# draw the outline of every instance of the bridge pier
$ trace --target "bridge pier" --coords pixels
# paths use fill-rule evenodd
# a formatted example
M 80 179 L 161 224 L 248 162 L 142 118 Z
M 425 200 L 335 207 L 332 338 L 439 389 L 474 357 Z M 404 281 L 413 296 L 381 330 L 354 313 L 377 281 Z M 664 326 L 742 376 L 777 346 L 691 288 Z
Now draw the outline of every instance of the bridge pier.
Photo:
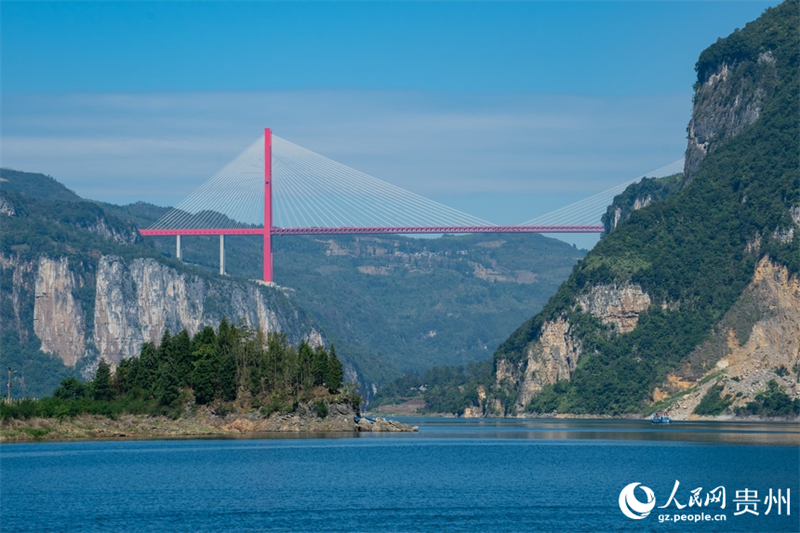
M 220 234 L 220 270 L 219 274 L 225 276 L 225 263 L 224 240 L 224 235 Z
M 182 260 L 181 243 L 181 235 L 176 235 L 176 257 L 178 260 Z

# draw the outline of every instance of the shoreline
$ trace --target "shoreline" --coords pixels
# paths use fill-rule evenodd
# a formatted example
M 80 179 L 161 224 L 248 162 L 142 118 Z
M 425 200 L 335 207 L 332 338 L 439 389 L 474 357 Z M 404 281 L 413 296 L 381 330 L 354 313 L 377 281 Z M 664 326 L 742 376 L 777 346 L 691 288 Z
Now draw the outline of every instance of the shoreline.
M 49 418 L 12 419 L 0 422 L 0 443 L 116 439 L 140 439 L 208 437 L 238 437 L 265 433 L 284 434 L 356 434 L 364 432 L 417 432 L 418 427 L 380 417 L 370 418 L 362 417 L 358 411 L 348 404 L 335 402 L 329 406 L 329 412 L 324 416 L 320 416 L 309 406 L 301 404 L 298 409 L 290 413 L 275 413 L 264 415 L 257 411 L 230 413 L 220 417 L 210 407 L 174 419 L 161 415 L 137 415 L 127 414 L 114 418 L 98 415 L 85 414 L 63 419 Z
M 459 416 L 452 413 L 418 413 L 410 414 L 388 410 L 375 413 L 368 413 L 364 416 L 386 416 L 416 418 L 447 418 L 463 420 L 617 420 L 621 421 L 625 420 L 649 422 L 651 416 L 639 414 L 615 415 L 603 415 L 558 413 L 524 414 L 520 416 L 493 416 L 471 417 Z M 794 417 L 761 417 L 753 416 L 741 417 L 731 414 L 714 416 L 702 415 L 692 415 L 688 418 L 678 418 L 672 417 L 672 422 L 744 422 L 767 423 L 772 422 L 781 423 L 800 422 L 800 416 Z

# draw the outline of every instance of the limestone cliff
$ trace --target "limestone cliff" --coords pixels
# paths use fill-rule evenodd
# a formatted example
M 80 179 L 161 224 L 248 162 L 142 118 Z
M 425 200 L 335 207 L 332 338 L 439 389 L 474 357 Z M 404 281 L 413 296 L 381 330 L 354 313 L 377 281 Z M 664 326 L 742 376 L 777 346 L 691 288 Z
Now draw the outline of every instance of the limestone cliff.
M 758 55 L 754 66 L 750 60 L 740 60 L 729 64 L 726 60 L 717 66 L 714 72 L 701 74 L 705 79 L 697 84 L 692 115 L 687 129 L 688 137 L 684 173 L 688 182 L 696 174 L 704 157 L 713 151 L 726 140 L 736 135 L 760 117 L 765 97 L 772 89 L 777 80 L 777 71 L 774 57 L 771 51 L 767 50 Z
M 135 259 L 128 264 L 119 257 L 103 256 L 98 263 L 94 321 L 94 340 L 100 356 L 113 363 L 137 354 L 143 342 L 158 342 L 166 329 L 177 331 L 185 329 L 192 335 L 207 325 L 216 326 L 223 315 L 244 321 L 249 327 L 261 329 L 265 332 L 285 331 L 297 338 L 312 331 L 304 331 L 297 314 L 277 290 L 249 283 L 220 280 L 213 282 L 205 278 L 183 274 L 152 259 Z
M 217 275 L 165 257 L 140 237 L 133 220 L 117 218 L 98 203 L 84 200 L 49 176 L 0 168 L 0 232 L 3 236 L 0 252 L 0 363 L 14 368 L 12 395 L 45 397 L 68 375 L 91 377 L 101 357 L 115 366 L 123 359 L 138 355 L 143 342 L 158 343 L 167 328 L 175 333 L 185 328 L 192 335 L 205 326 L 216 327 L 223 317 L 268 332 L 284 332 L 293 345 L 305 339 L 315 347 L 326 342 L 314 320 L 289 299 L 288 291 L 243 279 Z M 343 355 L 349 381 L 359 382 L 358 366 Z M 107 206 L 113 213 L 126 214 L 126 207 Z
M 143 342 L 149 341 L 157 344 L 165 330 L 178 331 L 186 328 L 192 335 L 207 325 L 215 327 L 224 315 L 266 332 L 283 331 L 294 343 L 303 338 L 317 344 L 324 342 L 319 333 L 279 290 L 250 282 L 222 279 L 181 272 L 152 258 L 138 258 L 128 261 L 116 256 L 100 256 L 91 272 L 73 270 L 70 258 L 63 256 L 56 259 L 43 256 L 37 261 L 22 261 L 14 257 L 0 256 L 0 266 L 11 278 L 10 302 L 14 317 L 12 325 L 22 340 L 32 331 L 41 342 L 41 350 L 57 355 L 66 365 L 73 366 L 82 358 L 100 356 L 115 365 L 122 359 L 138 355 Z M 89 284 L 91 290 L 83 294 L 93 294 L 92 300 L 82 300 L 76 295 Z M 26 324 L 25 307 L 32 306 L 32 324 Z
M 76 277 L 69 269 L 68 259 L 64 256 L 57 261 L 46 257 L 41 257 L 38 264 L 36 280 L 33 330 L 42 342 L 41 350 L 59 355 L 66 365 L 74 366 L 79 358 L 85 356 L 85 312 L 72 293 L 77 287 Z
M 619 333 L 627 333 L 633 330 L 637 324 L 639 314 L 647 309 L 651 303 L 651 299 L 638 284 L 624 283 L 622 284 L 603 284 L 591 286 L 588 291 L 578 296 L 578 302 L 584 311 L 588 312 L 606 324 L 612 324 Z
M 571 334 L 569 322 L 560 317 L 558 320 L 545 322 L 540 333 L 538 341 L 530 346 L 527 353 L 527 363 L 520 387 L 517 409 L 522 409 L 535 395 L 539 393 L 544 385 L 553 384 L 560 380 L 569 380 L 576 366 L 581 350 L 580 342 L 575 340 Z
M 609 234 L 634 213 L 666 198 L 679 190 L 683 179 L 683 174 L 675 174 L 659 178 L 650 178 L 646 177 L 639 181 L 628 186 L 620 195 L 616 196 L 602 217 L 605 234 Z
M 496 388 L 515 388 L 518 392 L 513 412 L 521 413 L 529 402 L 547 385 L 570 380 L 582 352 L 582 343 L 566 316 L 560 316 L 555 319 L 544 321 L 535 340 L 527 346 L 525 358 L 516 365 L 507 359 L 496 360 Z M 602 284 L 591 286 L 578 297 L 573 307 L 573 311 L 587 313 L 612 327 L 610 334 L 625 334 L 635 329 L 639 315 L 651 305 L 651 298 L 637 284 L 625 283 L 621 284 Z

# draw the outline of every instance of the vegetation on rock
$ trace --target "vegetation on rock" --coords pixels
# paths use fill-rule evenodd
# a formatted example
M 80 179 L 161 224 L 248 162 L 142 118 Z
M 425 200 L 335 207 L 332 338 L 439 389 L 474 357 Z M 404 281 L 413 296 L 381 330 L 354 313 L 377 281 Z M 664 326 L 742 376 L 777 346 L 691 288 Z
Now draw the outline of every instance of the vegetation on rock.
M 769 380 L 767 389 L 757 394 L 754 399 L 745 406 L 736 409 L 736 415 L 743 416 L 778 417 L 796 416 L 800 415 L 800 399 L 795 398 L 793 399 L 786 394 L 785 389 L 774 380 Z
M 93 381 L 86 383 L 72 377 L 64 379 L 51 397 L 38 400 L 27 399 L 0 405 L 0 419 L 41 417 L 46 418 L 61 418 L 92 414 L 116 417 L 125 414 L 157 414 L 178 417 L 193 405 L 211 404 L 217 410 L 235 410 L 260 409 L 263 414 L 294 411 L 300 402 L 316 402 L 318 415 L 324 418 L 327 407 L 323 400 L 342 401 L 358 407 L 361 398 L 352 392 L 353 386 L 343 385 L 343 369 L 332 344 L 330 351 L 321 346 L 313 348 L 304 340 L 296 347 L 290 345 L 285 335 L 273 333 L 267 335 L 242 325 L 230 324 L 224 318 L 216 331 L 208 326 L 192 337 L 184 330 L 172 336 L 168 330 L 157 347 L 151 343 L 143 344 L 140 356 L 123 360 L 113 374 L 107 362 L 101 360 Z
M 722 397 L 723 385 L 718 383 L 711 387 L 694 410 L 694 414 L 715 416 L 723 413 L 728 409 L 732 402 L 732 396 L 727 394 Z
M 618 224 L 628 219 L 634 211 L 646 207 L 651 203 L 659 201 L 679 191 L 682 183 L 682 173 L 660 178 L 651 178 L 645 177 L 641 180 L 628 186 L 622 193 L 616 196 L 602 217 L 606 235 L 614 230 Z

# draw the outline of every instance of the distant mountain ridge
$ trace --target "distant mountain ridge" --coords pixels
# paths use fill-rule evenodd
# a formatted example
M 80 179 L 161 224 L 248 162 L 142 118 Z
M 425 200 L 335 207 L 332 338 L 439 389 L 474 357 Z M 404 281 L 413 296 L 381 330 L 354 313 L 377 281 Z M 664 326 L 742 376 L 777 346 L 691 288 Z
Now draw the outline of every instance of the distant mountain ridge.
M 48 176 L 5 169 L 0 174 L 0 204 L 9 207 L 0 220 L 3 281 L 0 298 L 7 319 L 0 328 L 5 348 L 0 363 L 24 369 L 28 392 L 47 393 L 63 376 L 76 372 L 90 375 L 100 355 L 114 363 L 134 355 L 143 341 L 157 342 L 165 328 L 195 330 L 205 324 L 215 325 L 224 314 L 231 319 L 244 318 L 252 325 L 287 331 L 294 342 L 303 336 L 316 335 L 317 341 L 335 342 L 350 379 L 362 382 L 367 398 L 381 385 L 404 371 L 422 371 L 434 365 L 457 364 L 490 357 L 491 351 L 523 317 L 539 309 L 585 252 L 560 241 L 538 235 L 474 236 L 416 239 L 399 236 L 277 237 L 273 240 L 276 278 L 282 287 L 276 291 L 247 280 L 261 278 L 261 241 L 257 238 L 226 236 L 227 277 L 218 276 L 218 240 L 215 236 L 182 238 L 183 261 L 176 261 L 174 237 L 142 238 L 135 229 L 149 226 L 169 209 L 141 202 L 120 206 L 82 199 Z M 39 387 L 33 384 L 36 379 L 50 385 Z M 37 365 L 50 370 L 37 373 Z
M 6 168 L 0 169 L 0 189 L 17 193 L 39 200 L 49 200 L 82 201 L 81 197 L 50 176 L 43 174 L 24 172 Z

